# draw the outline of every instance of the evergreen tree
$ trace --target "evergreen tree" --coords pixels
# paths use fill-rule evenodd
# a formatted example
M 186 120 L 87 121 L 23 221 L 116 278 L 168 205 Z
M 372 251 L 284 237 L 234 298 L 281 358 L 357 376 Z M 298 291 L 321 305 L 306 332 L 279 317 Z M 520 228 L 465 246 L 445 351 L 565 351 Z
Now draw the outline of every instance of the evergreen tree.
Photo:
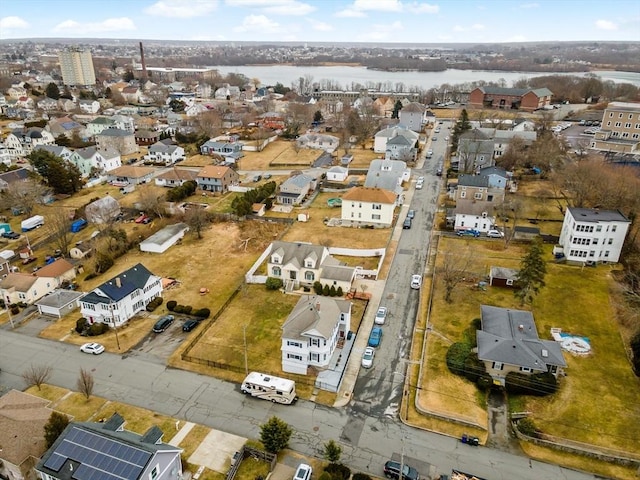
M 45 432 L 44 436 L 47 448 L 50 448 L 67 426 L 69 423 L 69 418 L 64 414 L 60 413 L 56 411 L 53 411 L 47 423 L 44 427 Z
M 333 464 L 338 463 L 340 460 L 342 449 L 334 440 L 331 440 L 324 445 L 324 459 Z
M 33 167 L 44 180 L 48 186 L 52 188 L 54 193 L 71 194 L 79 191 L 82 187 L 82 181 L 81 174 L 76 166 L 53 154 L 47 151 L 41 150 L 36 150 L 29 155 L 29 159 Z
M 538 239 L 532 243 L 526 256 L 522 259 L 519 272 L 516 277 L 516 283 L 518 287 L 514 294 L 520 301 L 523 306 L 527 302 L 531 302 L 540 289 L 545 286 L 544 278 L 546 273 L 546 264 L 543 258 L 543 250 L 541 241 Z
M 313 121 L 317 123 L 319 123 L 323 122 L 323 116 L 320 110 L 317 110 L 314 114 Z
M 58 86 L 54 83 L 52 82 L 48 84 L 46 88 L 45 93 L 47 97 L 52 99 L 57 100 L 60 98 L 60 92 Z
M 397 100 L 395 103 L 391 118 L 394 119 L 400 118 L 399 117 L 399 112 L 402 108 L 403 106 L 400 100 Z
M 456 123 L 453 130 L 452 139 L 452 148 L 454 151 L 457 150 L 458 141 L 460 136 L 467 131 L 471 130 L 472 127 L 469 120 L 468 113 L 464 108 L 459 119 Z
M 287 423 L 275 416 L 272 416 L 266 423 L 260 426 L 260 439 L 265 448 L 268 452 L 276 454 L 288 446 L 288 443 L 293 431 Z

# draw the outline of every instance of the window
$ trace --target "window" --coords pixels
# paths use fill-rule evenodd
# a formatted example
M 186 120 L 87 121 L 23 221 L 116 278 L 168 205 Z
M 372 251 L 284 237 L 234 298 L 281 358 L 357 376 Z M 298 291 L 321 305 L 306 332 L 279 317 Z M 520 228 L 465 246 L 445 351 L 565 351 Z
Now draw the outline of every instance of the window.
M 600 232 L 602 230 L 602 226 L 601 225 L 597 225 L 596 228 L 596 232 Z
M 287 340 L 287 346 L 295 347 L 298 348 L 302 348 L 302 346 L 303 346 L 301 342 L 294 341 L 290 340 Z
M 513 279 L 507 279 L 506 281 L 506 285 L 508 286 L 512 286 L 514 283 Z
M 589 257 L 594 257 L 595 255 L 595 251 L 590 251 L 589 253 Z
M 612 225 L 612 227 L 611 231 L 614 232 L 616 231 L 617 227 L 617 225 Z
M 609 255 L 609 251 L 605 251 L 604 256 L 604 257 L 608 257 Z
M 607 121 L 607 126 L 611 126 L 611 121 Z
M 305 273 L 305 280 L 307 281 L 311 281 L 311 282 L 315 280 L 315 276 L 314 272 L 308 271 L 306 272 Z
M 304 358 L 300 355 L 288 353 L 287 356 L 288 359 L 296 360 L 298 361 L 302 361 L 303 359 Z
M 482 199 L 483 195 L 482 193 L 475 193 L 474 195 L 474 199 L 478 200 Z
M 465 198 L 466 196 L 466 190 L 465 192 L 464 190 L 460 192 L 460 198 Z
M 319 339 L 315 338 L 312 338 L 310 341 L 311 346 L 319 347 L 320 346 L 320 342 Z
M 273 266 L 272 273 L 275 277 L 280 277 L 281 275 L 281 268 L 279 267 L 274 267 Z
M 608 245 L 612 245 L 613 243 L 613 239 L 609 238 L 607 243 Z
M 621 122 L 616 122 L 615 125 L 615 127 L 621 127 L 622 123 L 621 125 Z
M 527 367 L 520 367 L 520 371 L 526 373 L 531 373 L 533 370 L 531 368 Z
M 272 255 L 272 262 L 270 263 L 278 264 L 280 263 L 280 259 L 279 257 L 274 255 L 273 257 Z
M 157 464 L 152 470 L 150 473 L 149 477 L 151 480 L 155 480 L 158 476 L 159 472 L 159 467 Z
M 503 363 L 501 362 L 493 362 L 493 364 L 492 368 L 496 370 L 502 370 L 503 368 Z
M 373 214 L 372 217 L 373 220 L 379 220 L 381 219 L 381 215 L 377 214 Z
M 382 209 L 382 205 L 380 204 L 373 204 L 372 207 L 374 210 L 380 210 Z
M 625 123 L 625 128 L 631 128 L 631 125 L 633 124 L 629 123 Z

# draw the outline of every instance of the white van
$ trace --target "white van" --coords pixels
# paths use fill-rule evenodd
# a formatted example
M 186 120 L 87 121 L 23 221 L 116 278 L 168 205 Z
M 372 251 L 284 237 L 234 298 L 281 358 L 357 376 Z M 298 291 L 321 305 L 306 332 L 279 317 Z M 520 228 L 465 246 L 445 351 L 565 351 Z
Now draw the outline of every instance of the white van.
M 241 390 L 243 394 L 250 395 L 261 399 L 268 400 L 274 403 L 291 404 L 295 402 L 298 398 L 296 394 L 295 382 L 291 380 L 257 372 L 251 372 L 244 380 L 241 386 Z

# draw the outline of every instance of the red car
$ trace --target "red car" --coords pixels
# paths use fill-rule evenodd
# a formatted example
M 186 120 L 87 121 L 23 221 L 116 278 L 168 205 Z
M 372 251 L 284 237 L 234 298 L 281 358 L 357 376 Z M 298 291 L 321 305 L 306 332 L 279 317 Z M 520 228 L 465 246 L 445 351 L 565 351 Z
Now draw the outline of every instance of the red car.
M 141 223 L 145 224 L 150 222 L 151 219 L 146 214 L 142 214 L 137 218 L 135 219 L 135 223 L 141 224 Z
M 26 258 L 22 260 L 22 264 L 25 265 L 29 264 L 33 262 L 37 261 L 37 257 L 32 256 L 27 258 Z

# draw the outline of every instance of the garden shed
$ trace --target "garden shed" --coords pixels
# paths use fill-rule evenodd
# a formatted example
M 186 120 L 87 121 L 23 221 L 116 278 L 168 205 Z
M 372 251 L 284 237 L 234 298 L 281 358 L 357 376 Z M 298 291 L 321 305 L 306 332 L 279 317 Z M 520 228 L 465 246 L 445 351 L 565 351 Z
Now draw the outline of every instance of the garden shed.
M 79 300 L 86 294 L 83 292 L 77 292 L 69 290 L 57 289 L 38 300 L 35 304 L 38 308 L 39 314 L 54 316 L 60 318 L 75 310 L 79 307 Z
M 187 231 L 189 231 L 188 225 L 184 223 L 177 223 L 166 227 L 159 231 L 140 243 L 140 250 L 144 252 L 157 253 L 162 253 L 182 239 Z

